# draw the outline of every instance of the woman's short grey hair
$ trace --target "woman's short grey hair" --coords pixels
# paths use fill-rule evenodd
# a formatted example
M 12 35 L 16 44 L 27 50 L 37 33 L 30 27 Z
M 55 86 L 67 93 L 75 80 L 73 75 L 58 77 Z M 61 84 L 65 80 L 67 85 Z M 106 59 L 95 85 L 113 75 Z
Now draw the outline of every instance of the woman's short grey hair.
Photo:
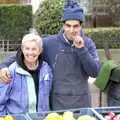
M 34 33 L 31 33 L 24 35 L 22 41 L 22 46 L 21 44 L 22 48 L 24 44 L 26 41 L 33 41 L 37 42 L 40 46 L 40 49 L 43 49 L 43 42 L 41 37 L 37 34 L 33 32 Z

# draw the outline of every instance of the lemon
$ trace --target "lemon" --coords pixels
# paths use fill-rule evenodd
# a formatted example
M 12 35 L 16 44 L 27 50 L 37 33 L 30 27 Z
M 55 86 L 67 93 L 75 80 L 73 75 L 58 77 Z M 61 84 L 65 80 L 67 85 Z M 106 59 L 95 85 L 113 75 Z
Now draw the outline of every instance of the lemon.
M 62 116 L 57 113 L 49 113 L 45 118 L 44 120 L 62 120 Z
M 14 120 L 14 119 L 12 115 L 6 115 L 4 118 L 4 120 Z
M 74 120 L 74 113 L 70 111 L 65 111 L 67 112 L 64 112 L 63 116 L 63 120 Z
M 81 115 L 83 116 L 79 116 L 77 120 L 93 120 L 93 117 L 92 117 L 88 115 Z
M 4 120 L 4 117 L 0 117 L 0 120 Z

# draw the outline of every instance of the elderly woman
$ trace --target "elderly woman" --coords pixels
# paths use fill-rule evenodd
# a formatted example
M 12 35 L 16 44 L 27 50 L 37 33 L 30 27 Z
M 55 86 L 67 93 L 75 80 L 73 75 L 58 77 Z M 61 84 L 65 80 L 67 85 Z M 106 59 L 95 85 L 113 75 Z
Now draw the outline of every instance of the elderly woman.
M 31 34 L 27 34 L 23 37 L 22 42 L 21 48 L 17 54 L 17 59 L 14 63 L 10 65 L 9 69 L 12 76 L 12 81 L 8 84 L 2 84 L 0 87 L 0 114 L 2 115 L 20 113 L 33 112 L 37 112 L 46 111 L 50 110 L 49 101 L 49 96 L 51 87 L 52 77 L 52 73 L 50 68 L 47 63 L 43 61 L 42 56 L 43 44 L 42 40 L 40 36 L 34 33 L 29 33 Z

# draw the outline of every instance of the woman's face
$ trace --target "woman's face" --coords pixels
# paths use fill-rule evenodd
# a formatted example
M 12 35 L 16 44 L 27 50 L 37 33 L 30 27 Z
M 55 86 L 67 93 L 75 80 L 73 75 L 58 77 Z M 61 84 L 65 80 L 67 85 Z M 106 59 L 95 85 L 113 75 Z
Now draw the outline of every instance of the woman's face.
M 24 55 L 24 59 L 27 63 L 32 64 L 37 62 L 35 61 L 37 61 L 39 56 L 41 52 L 40 45 L 41 44 L 36 41 L 25 41 L 23 45 L 22 46 L 22 50 Z

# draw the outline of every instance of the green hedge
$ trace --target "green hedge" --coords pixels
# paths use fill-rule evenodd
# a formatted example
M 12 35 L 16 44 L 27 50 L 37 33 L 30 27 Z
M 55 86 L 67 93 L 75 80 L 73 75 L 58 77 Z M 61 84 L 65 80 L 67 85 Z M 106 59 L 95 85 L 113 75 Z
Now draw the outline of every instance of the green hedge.
M 33 27 L 32 26 L 32 6 L 30 5 L 24 5 L 8 4 L 1 4 L 0 7 L 0 39 L 9 40 L 20 40 L 24 33 L 28 32 L 29 28 Z
M 120 48 L 120 28 L 117 28 L 109 27 L 107 28 L 94 28 L 84 29 L 85 34 L 86 34 L 92 38 L 96 44 L 97 48 L 99 49 L 100 47 L 100 49 L 104 47 L 105 44 L 108 44 L 109 46 L 109 48 Z

